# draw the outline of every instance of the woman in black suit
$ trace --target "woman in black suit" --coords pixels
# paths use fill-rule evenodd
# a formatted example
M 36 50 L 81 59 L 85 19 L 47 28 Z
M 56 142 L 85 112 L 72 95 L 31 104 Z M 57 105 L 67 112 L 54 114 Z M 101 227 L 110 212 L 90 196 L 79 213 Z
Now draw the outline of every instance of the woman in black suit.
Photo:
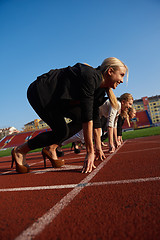
M 106 92 L 112 103 L 115 98 L 111 88 L 115 89 L 120 83 L 123 83 L 123 78 L 128 70 L 127 66 L 117 58 L 106 58 L 98 68 L 94 68 L 86 64 L 77 63 L 77 64 L 71 67 L 70 66 L 65 68 L 52 70 L 45 74 L 39 77 L 29 86 L 27 94 L 28 99 L 31 105 L 40 118 L 44 120 L 49 125 L 52 130 L 40 134 L 22 145 L 17 147 L 12 150 L 12 167 L 15 160 L 16 166 L 16 171 L 20 173 L 24 173 L 29 171 L 29 167 L 26 161 L 26 154 L 31 150 L 38 148 L 44 147 L 42 153 L 45 161 L 46 156 L 51 162 L 53 167 L 58 167 L 64 164 L 64 160 L 58 160 L 56 153 L 56 148 L 66 139 L 72 136 L 83 128 L 85 143 L 87 152 L 82 172 L 91 172 L 94 165 L 94 160 L 95 156 L 94 153 L 93 138 L 92 134 L 94 134 L 96 158 L 103 160 L 105 157 L 101 147 L 100 133 L 101 133 L 99 114 L 99 106 L 103 104 Z M 64 117 L 69 117 L 72 121 L 68 124 L 66 124 Z

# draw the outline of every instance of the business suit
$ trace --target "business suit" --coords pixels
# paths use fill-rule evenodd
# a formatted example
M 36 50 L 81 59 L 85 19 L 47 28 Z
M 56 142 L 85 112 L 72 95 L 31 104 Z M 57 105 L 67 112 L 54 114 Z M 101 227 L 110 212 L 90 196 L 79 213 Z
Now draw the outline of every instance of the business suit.
M 120 115 L 119 115 L 117 123 L 117 136 L 122 136 L 122 127 L 124 123 L 125 119 L 125 118 Z
M 100 128 L 99 110 L 99 106 L 102 105 L 105 100 L 105 89 L 100 87 L 102 80 L 102 75 L 99 68 L 93 68 L 84 64 L 78 63 L 72 67 L 65 68 L 52 70 L 45 74 L 39 77 L 29 86 L 27 94 L 28 99 L 31 105 L 38 115 L 42 119 L 51 127 L 52 131 L 43 133 L 28 141 L 28 145 L 30 149 L 33 149 L 50 145 L 54 143 L 59 144 L 68 138 L 72 136 L 82 128 L 82 123 L 87 122 L 93 120 L 93 124 L 94 128 Z M 68 117 L 72 119 L 72 122 L 67 125 L 63 117 Z

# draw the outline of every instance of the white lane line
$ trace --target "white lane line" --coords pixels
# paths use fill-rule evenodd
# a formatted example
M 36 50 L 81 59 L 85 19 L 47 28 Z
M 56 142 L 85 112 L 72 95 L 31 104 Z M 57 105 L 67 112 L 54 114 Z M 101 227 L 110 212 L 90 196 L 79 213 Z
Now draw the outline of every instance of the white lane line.
M 32 166 L 38 163 L 42 163 L 44 161 L 41 161 L 37 162 L 29 164 L 31 166 Z M 4 166 L 1 167 L 5 168 L 8 168 L 8 165 Z M 12 171 L 12 170 L 11 169 L 11 171 Z M 3 172 L 3 174 L 4 174 L 4 173 Z
M 6 192 L 29 191 L 46 190 L 64 189 L 72 188 L 87 187 L 94 186 L 111 185 L 125 184 L 134 183 L 149 182 L 156 181 L 160 181 L 160 177 L 151 177 L 149 178 L 142 178 L 136 179 L 120 180 L 114 181 L 98 182 L 94 182 L 75 184 L 58 185 L 48 186 L 44 186 L 30 187 L 12 188 L 0 189 L 0 192 Z
M 28 187 L 14 188 L 3 189 L 0 189 L 0 192 L 10 192 L 25 191 L 30 191 L 45 190 L 49 190 L 60 189 L 64 189 L 73 188 L 77 186 L 77 184 L 68 184 L 64 185 L 60 185 L 46 186 Z
M 16 172 L 15 168 L 14 170 L 12 170 L 5 172 L 1 173 L 0 176 L 3 175 L 11 173 Z M 41 161 L 37 162 L 30 164 L 30 166 L 34 166 L 35 165 L 43 162 L 44 161 Z
M 34 223 L 28 228 L 21 233 L 15 240 L 30 240 L 34 238 L 34 237 L 42 232 L 48 224 L 50 224 L 63 209 L 74 199 L 85 186 L 107 163 L 117 152 L 124 144 L 124 142 L 118 149 L 101 163 L 99 164 L 97 168 L 93 171 L 85 178 L 79 183 L 79 187 L 76 187 L 74 188 L 55 205 L 47 212 Z
M 81 165 L 71 165 L 67 164 L 59 168 L 48 168 L 37 170 L 30 171 L 30 174 L 42 174 L 48 172 L 55 172 L 60 171 L 73 170 L 82 169 L 83 166 Z M 16 172 L 16 170 L 10 170 L 12 171 L 8 171 L 0 174 L 1 175 L 8 174 L 6 173 Z M 30 164 L 30 166 L 37 165 L 35 164 L 41 163 L 44 161 L 39 161 L 41 162 L 38 162 Z M 48 159 L 47 161 L 49 161 Z
M 9 170 L 11 171 L 4 172 L 0 174 L 0 176 L 3 175 L 8 174 L 16 171 L 14 170 Z
M 78 157 L 73 158 L 75 157 L 71 158 L 67 159 L 67 158 L 64 160 L 69 161 L 82 159 L 84 160 L 84 155 L 83 157 L 77 156 Z M 108 155 L 112 155 L 109 153 L 104 155 L 107 157 Z
M 51 168 L 53 167 L 44 169 L 32 171 L 29 173 L 33 174 L 31 173 L 36 174 L 42 174 L 48 172 L 56 172 L 60 171 L 73 170 L 82 169 L 83 166 L 81 165 L 69 165 L 67 164 L 59 168 Z
M 98 182 L 88 183 L 87 186 L 93 186 L 106 185 L 110 185 L 123 184 L 136 183 L 145 182 L 160 181 L 160 177 L 152 177 L 150 178 L 146 178 L 132 179 L 124 180 L 112 181 L 102 182 Z
M 80 158 L 79 153 L 77 157 L 72 157 L 72 156 L 68 158 L 65 158 L 65 160 L 69 161 L 81 159 L 84 159 L 84 156 L 81 156 Z M 67 157 L 68 157 L 68 156 L 67 155 Z

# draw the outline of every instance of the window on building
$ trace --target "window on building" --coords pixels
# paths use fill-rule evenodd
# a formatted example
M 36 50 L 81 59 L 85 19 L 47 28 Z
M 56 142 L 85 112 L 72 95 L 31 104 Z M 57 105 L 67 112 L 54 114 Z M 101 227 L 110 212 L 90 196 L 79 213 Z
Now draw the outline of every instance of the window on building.
M 27 136 L 25 140 L 27 141 L 33 136 Z

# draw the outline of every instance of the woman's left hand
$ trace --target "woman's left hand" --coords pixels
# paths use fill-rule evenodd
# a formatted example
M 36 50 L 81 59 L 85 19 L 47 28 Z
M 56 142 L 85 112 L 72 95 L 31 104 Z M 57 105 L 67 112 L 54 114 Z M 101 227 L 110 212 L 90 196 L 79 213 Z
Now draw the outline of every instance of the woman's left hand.
M 92 168 L 96 168 L 96 166 L 94 164 L 94 157 L 95 159 L 94 153 L 90 153 L 86 154 L 86 155 L 83 166 L 82 171 L 82 173 L 88 173 L 92 171 Z
M 99 160 L 103 161 L 105 158 L 105 157 L 104 153 L 102 149 L 96 149 L 95 154 L 95 160 Z

